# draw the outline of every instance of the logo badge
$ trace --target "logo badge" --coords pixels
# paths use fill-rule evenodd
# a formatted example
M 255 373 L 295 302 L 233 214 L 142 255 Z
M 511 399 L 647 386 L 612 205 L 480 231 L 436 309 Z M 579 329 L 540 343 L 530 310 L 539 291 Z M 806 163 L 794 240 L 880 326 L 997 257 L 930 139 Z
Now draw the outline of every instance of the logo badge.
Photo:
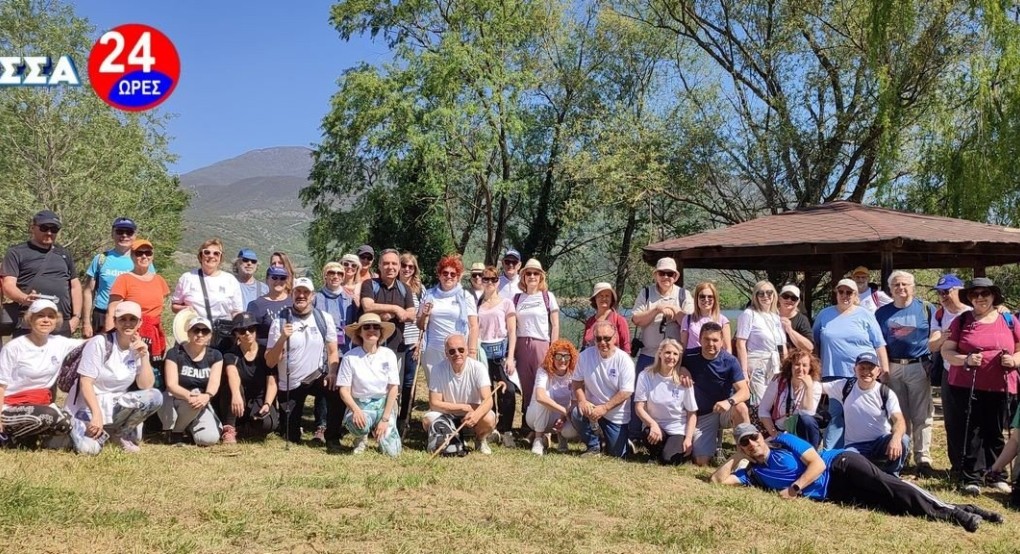
M 89 55 L 88 72 L 91 86 L 99 97 L 112 107 L 125 111 L 142 111 L 154 108 L 167 100 L 178 84 L 180 73 L 180 63 L 176 49 L 168 37 L 158 30 L 144 24 L 124 24 L 104 33 L 94 45 Z

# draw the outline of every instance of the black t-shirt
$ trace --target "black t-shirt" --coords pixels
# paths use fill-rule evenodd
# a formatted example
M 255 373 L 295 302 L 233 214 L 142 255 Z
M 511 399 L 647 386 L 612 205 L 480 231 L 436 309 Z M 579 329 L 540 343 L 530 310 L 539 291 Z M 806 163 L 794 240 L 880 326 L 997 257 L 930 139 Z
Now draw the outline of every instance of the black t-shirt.
M 798 312 L 791 320 L 791 328 L 799 334 L 809 340 L 812 340 L 813 332 L 811 321 L 805 314 Z M 792 340 L 787 336 L 787 347 L 791 349 L 796 347 Z
M 248 361 L 237 346 L 223 355 L 224 367 L 232 365 L 237 367 L 242 383 L 242 388 L 247 399 L 265 398 L 266 378 L 271 373 L 276 373 L 268 368 L 265 362 L 265 346 L 259 345 L 253 361 Z
M 166 359 L 174 361 L 177 365 L 179 386 L 187 390 L 197 390 L 204 393 L 207 389 L 212 365 L 223 360 L 222 354 L 214 348 L 207 347 L 203 359 L 196 361 L 191 359 L 183 344 L 178 344 L 167 353 Z
M 286 299 L 277 301 L 271 300 L 266 297 L 260 297 L 250 302 L 246 311 L 252 315 L 258 322 L 256 337 L 260 346 L 265 346 L 267 342 L 269 331 L 275 319 L 278 319 L 282 310 L 291 306 L 293 302 L 289 295 Z
M 407 285 L 400 283 L 398 279 L 394 280 L 392 287 L 388 288 L 383 284 L 381 278 L 363 281 L 361 292 L 361 298 L 371 298 L 375 303 L 399 306 L 403 309 L 414 308 L 414 300 L 410 289 Z M 405 323 L 403 321 L 389 320 L 394 324 L 396 329 L 384 345 L 395 352 L 402 352 L 406 350 L 403 340 Z M 379 293 L 373 294 L 373 283 L 377 283 Z M 364 313 L 363 308 L 359 315 Z M 402 289 L 404 295 L 400 294 Z
M 70 294 L 70 282 L 76 275 L 73 259 L 68 251 L 60 245 L 55 245 L 50 249 L 45 249 L 28 241 L 10 247 L 3 260 L 0 275 L 17 277 L 17 288 L 27 294 L 34 290 L 41 294 L 56 296 L 58 307 L 65 321 L 73 315 Z

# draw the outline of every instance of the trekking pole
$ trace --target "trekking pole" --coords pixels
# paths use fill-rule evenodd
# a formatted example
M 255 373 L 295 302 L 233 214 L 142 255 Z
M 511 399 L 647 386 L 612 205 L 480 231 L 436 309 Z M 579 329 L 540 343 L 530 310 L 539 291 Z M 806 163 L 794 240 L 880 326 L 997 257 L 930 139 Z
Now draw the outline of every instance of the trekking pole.
M 405 400 L 407 408 L 405 420 L 400 434 L 402 442 L 405 439 L 410 427 L 417 387 L 418 370 L 422 363 L 423 356 L 422 347 L 424 344 L 424 340 L 429 319 L 427 314 L 423 321 L 423 326 L 420 330 L 419 338 L 415 346 L 415 351 L 418 357 L 414 365 L 411 390 L 409 397 Z
M 972 405 L 974 397 L 974 393 L 976 381 L 977 366 L 970 369 L 972 376 L 972 383 L 969 390 L 966 419 L 965 417 L 964 435 L 962 443 L 962 450 L 960 460 L 961 464 L 962 464 L 967 452 L 971 433 L 969 427 L 971 419 L 972 409 Z
M 284 360 L 286 363 L 285 378 L 287 385 L 285 411 L 285 428 L 284 432 L 285 444 L 285 451 L 289 451 L 289 423 L 293 407 L 291 403 L 291 392 L 292 384 L 290 380 L 290 365 L 289 361 L 290 345 L 290 335 L 286 339 Z M 292 324 L 292 310 L 286 307 L 287 313 L 286 323 Z
M 453 433 L 448 435 L 435 451 L 430 456 L 429 460 L 433 459 L 448 446 L 454 437 L 459 435 L 467 422 L 462 422 Z M 495 395 L 501 388 L 505 388 L 505 383 L 499 382 L 493 389 L 490 397 L 479 406 L 480 409 L 487 404 L 493 402 Z

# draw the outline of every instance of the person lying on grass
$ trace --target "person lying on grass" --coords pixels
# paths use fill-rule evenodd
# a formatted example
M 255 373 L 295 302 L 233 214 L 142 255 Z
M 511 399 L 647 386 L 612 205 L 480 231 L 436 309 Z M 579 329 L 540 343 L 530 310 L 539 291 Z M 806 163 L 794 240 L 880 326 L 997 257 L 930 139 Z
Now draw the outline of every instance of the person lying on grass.
M 1001 515 L 969 504 L 954 505 L 943 502 L 927 491 L 884 472 L 859 453 L 841 449 L 827 450 L 820 454 L 805 441 L 788 433 L 782 433 L 768 441 L 751 423 L 741 423 L 734 428 L 733 435 L 738 446 L 735 454 L 711 476 L 712 483 L 733 486 L 754 486 L 767 490 L 778 491 L 780 497 L 788 499 L 803 496 L 816 500 L 855 505 L 896 515 L 910 515 L 954 523 L 974 533 L 983 519 L 997 524 L 1003 521 Z M 742 460 L 749 462 L 745 469 L 736 469 Z

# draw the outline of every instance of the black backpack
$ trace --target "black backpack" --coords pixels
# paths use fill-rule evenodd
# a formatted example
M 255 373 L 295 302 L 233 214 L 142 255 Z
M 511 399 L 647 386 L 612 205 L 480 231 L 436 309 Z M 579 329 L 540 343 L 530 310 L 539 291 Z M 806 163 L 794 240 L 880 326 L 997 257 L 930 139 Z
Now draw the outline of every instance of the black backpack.
M 440 456 L 449 457 L 461 457 L 467 454 L 462 440 L 456 430 L 455 420 L 449 414 L 443 414 L 434 420 L 430 426 L 428 432 L 427 449 L 429 453 L 433 453 L 450 437 L 449 444 L 440 452 Z
M 880 382 L 880 395 L 882 402 L 882 408 L 886 415 L 888 420 L 889 414 L 886 406 L 887 404 L 890 391 L 888 386 Z M 847 379 L 846 378 L 842 391 L 842 401 L 844 404 L 852 389 L 857 382 L 857 377 L 852 377 Z

